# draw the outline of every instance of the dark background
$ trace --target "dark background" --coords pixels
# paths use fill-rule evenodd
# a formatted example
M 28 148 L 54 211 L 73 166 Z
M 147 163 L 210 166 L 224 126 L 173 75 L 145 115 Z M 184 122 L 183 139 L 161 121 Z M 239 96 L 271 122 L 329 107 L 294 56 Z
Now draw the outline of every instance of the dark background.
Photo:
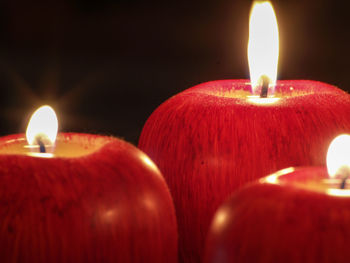
M 251 1 L 244 0 L 180 1 L 102 0 L 94 1 L 74 0 L 50 1 L 2 0 L 0 6 L 0 135 L 25 131 L 27 121 L 33 111 L 42 104 L 51 104 L 55 109 L 59 117 L 61 131 L 70 131 L 109 134 L 124 138 L 136 144 L 142 127 L 147 118 L 156 107 L 169 97 L 193 85 L 210 80 L 233 78 L 249 78 L 246 52 L 249 14 Z M 273 1 L 279 24 L 280 41 L 279 79 L 314 79 L 334 84 L 345 90 L 350 90 L 350 79 L 348 73 L 350 62 L 349 12 L 346 1 L 295 1 Z

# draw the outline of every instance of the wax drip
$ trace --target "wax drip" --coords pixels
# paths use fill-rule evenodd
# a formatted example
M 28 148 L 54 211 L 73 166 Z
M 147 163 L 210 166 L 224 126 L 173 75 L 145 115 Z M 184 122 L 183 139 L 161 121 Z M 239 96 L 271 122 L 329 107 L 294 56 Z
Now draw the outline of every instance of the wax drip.
M 39 146 L 40 153 L 46 153 L 46 149 L 44 144 L 41 139 L 42 138 L 37 138 L 36 140 Z
M 262 86 L 260 96 L 260 98 L 266 98 L 268 94 L 268 89 L 270 80 L 269 79 L 266 75 L 262 75 L 260 78 L 260 82 L 262 83 L 261 86 Z

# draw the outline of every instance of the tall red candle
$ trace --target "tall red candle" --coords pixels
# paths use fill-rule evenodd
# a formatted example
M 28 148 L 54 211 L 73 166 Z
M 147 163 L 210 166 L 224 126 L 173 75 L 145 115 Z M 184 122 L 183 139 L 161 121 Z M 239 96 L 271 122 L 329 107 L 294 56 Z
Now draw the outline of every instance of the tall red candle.
M 177 262 L 177 232 L 174 208 L 168 188 L 159 170 L 145 154 L 130 144 L 116 138 L 86 134 L 60 133 L 55 143 L 55 149 L 48 153 L 38 153 L 39 147 L 28 145 L 24 134 L 12 135 L 0 138 L 0 257 L 2 263 L 19 262 L 23 263 L 72 262 L 76 263 L 101 262 L 107 263 L 122 262 L 159 262 Z
M 156 163 L 166 178 L 174 199 L 179 227 L 179 244 L 180 260 L 184 262 L 199 262 L 203 252 L 204 242 L 212 216 L 219 205 L 234 190 L 251 181 L 284 167 L 304 165 L 321 165 L 329 142 L 335 135 L 350 128 L 350 96 L 338 88 L 321 82 L 300 80 L 276 82 L 278 50 L 278 32 L 277 23 L 271 5 L 260 0 L 251 14 L 248 54 L 251 76 L 251 80 L 221 80 L 204 83 L 184 91 L 169 99 L 156 109 L 145 124 L 139 142 L 139 147 L 147 153 Z
M 350 188 L 347 180 L 343 179 L 349 175 L 349 167 L 338 170 L 338 178 L 330 177 L 325 167 L 305 167 L 285 169 L 260 180 L 239 191 L 220 207 L 215 215 L 208 237 L 206 249 L 205 263 L 217 263 L 252 262 L 261 263 L 265 262 L 276 263 L 282 262 L 289 263 L 321 263 L 335 262 L 344 263 L 349 262 L 350 254 L 349 246 L 350 240 Z M 350 164 L 350 137 L 348 137 L 347 152 L 348 164 Z M 339 160 L 334 159 L 335 163 Z

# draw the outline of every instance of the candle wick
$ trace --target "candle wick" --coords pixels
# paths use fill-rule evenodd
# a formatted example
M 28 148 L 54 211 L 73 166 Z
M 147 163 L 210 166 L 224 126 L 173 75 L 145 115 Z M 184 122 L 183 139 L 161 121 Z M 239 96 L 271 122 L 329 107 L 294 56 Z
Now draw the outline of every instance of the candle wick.
M 40 153 L 46 153 L 46 149 L 44 144 L 41 139 L 42 138 L 37 138 L 37 140 L 36 140 L 39 146 Z
M 340 187 L 340 189 L 345 189 L 347 178 L 348 180 L 349 175 L 348 175 L 346 176 L 342 179 L 342 181 Z
M 260 98 L 266 98 L 268 94 L 269 80 L 269 79 L 266 75 L 262 75 L 260 78 L 260 82 L 262 83 L 261 87 L 262 85 L 260 96 Z

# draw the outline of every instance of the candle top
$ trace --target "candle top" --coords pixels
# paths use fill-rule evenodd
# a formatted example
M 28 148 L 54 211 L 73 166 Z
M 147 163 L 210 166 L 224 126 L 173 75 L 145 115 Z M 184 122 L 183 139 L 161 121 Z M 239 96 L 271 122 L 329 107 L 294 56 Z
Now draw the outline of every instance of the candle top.
M 113 140 L 113 137 L 108 137 L 85 134 L 78 134 L 70 133 L 60 134 L 57 138 L 58 126 L 58 120 L 55 112 L 49 105 L 44 105 L 37 109 L 32 115 L 29 122 L 25 136 L 22 134 L 8 136 L 0 138 L 0 154 L 13 155 L 22 155 L 45 158 L 58 157 L 68 158 L 85 156 L 93 153 L 97 151 L 107 143 Z
M 317 192 L 321 194 L 325 194 L 333 196 L 344 197 L 350 197 L 350 184 L 345 184 L 345 189 L 340 189 L 342 182 L 342 178 L 330 178 L 327 172 L 327 167 L 299 167 L 297 168 L 291 167 L 279 171 L 260 180 L 261 183 L 274 184 L 274 185 L 287 186 L 294 187 L 298 189 Z
M 20 134 L 7 136 L 0 139 L 0 155 L 6 154 L 7 155 L 24 155 L 36 157 L 58 157 L 69 158 L 86 156 L 95 152 L 114 139 L 113 137 L 101 136 L 87 134 L 65 133 L 59 133 L 55 145 L 55 149 L 54 153 L 48 153 L 44 154 L 37 151 L 31 151 L 29 148 L 32 147 L 28 145 L 24 134 Z
M 261 98 L 258 96 L 253 96 L 250 89 L 250 81 L 245 79 L 241 79 L 237 80 L 219 80 L 202 83 L 186 90 L 176 96 L 178 96 L 191 94 L 192 95 L 212 96 L 214 101 L 218 101 L 221 100 L 226 102 L 230 100 L 234 103 L 239 104 L 245 104 L 266 106 L 273 105 L 281 105 L 287 101 L 292 102 L 296 98 L 307 97 L 311 95 L 314 96 L 323 96 L 324 94 L 331 95 L 346 95 L 345 92 L 332 85 L 317 81 L 303 80 L 285 80 L 277 81 L 277 84 L 275 88 L 275 94 L 272 96 L 268 96 L 265 98 Z M 349 96 L 344 96 L 342 97 L 346 98 Z

